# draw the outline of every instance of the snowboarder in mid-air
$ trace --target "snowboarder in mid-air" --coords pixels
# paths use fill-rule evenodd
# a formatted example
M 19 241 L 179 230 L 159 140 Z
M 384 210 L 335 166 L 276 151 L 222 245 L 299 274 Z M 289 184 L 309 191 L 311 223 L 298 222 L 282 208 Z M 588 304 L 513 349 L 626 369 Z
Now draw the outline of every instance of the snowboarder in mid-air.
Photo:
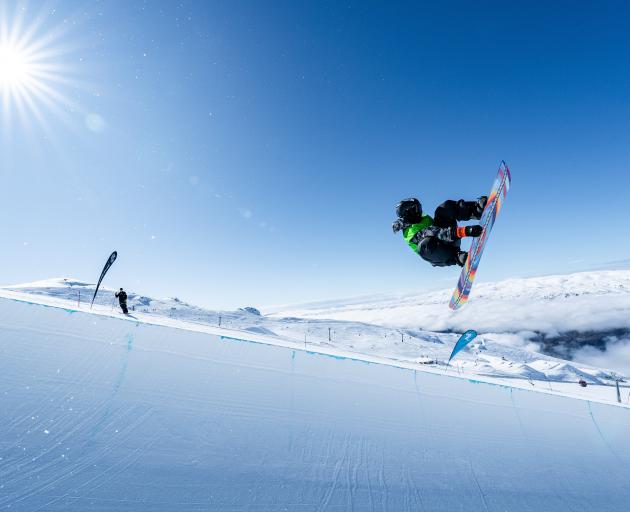
M 487 196 L 483 196 L 475 201 L 453 200 L 447 200 L 436 208 L 433 218 L 428 215 L 423 215 L 422 206 L 419 200 L 415 198 L 404 199 L 397 204 L 396 211 L 398 218 L 392 225 L 394 233 L 402 230 L 404 239 L 415 253 L 435 266 L 465 265 L 468 253 L 460 249 L 461 238 L 468 237 L 477 237 L 481 235 L 483 230 L 481 225 L 457 226 L 458 221 L 480 220 L 487 201 Z
M 119 301 L 120 306 L 124 314 L 128 314 L 127 299 L 127 295 L 123 288 L 121 287 L 119 291 L 115 293 L 115 297 L 117 297 Z

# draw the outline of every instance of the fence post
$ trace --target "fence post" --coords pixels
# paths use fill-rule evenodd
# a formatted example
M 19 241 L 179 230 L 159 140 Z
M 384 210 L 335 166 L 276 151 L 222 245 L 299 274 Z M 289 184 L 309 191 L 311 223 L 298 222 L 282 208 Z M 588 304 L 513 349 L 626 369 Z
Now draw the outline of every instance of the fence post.
M 616 385 L 617 401 L 619 403 L 621 403 L 621 397 L 619 383 L 619 379 L 616 379 L 615 381 Z

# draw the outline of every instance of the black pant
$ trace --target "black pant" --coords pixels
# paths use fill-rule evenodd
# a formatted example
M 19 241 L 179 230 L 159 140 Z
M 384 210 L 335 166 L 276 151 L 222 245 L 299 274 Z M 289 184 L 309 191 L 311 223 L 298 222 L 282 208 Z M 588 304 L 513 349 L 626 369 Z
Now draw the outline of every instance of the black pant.
M 428 237 L 423 239 L 419 245 L 418 252 L 423 259 L 429 262 L 434 266 L 449 266 L 457 264 L 457 257 L 460 250 L 461 241 L 458 239 L 451 243 L 440 240 L 436 237 Z M 467 221 L 475 218 L 475 210 L 477 203 L 474 201 L 460 201 L 447 200 L 436 208 L 434 215 L 434 225 L 441 228 L 453 227 L 457 227 L 457 221 Z
M 120 302 L 120 306 L 124 314 L 128 314 L 128 310 L 127 303 L 125 302 Z

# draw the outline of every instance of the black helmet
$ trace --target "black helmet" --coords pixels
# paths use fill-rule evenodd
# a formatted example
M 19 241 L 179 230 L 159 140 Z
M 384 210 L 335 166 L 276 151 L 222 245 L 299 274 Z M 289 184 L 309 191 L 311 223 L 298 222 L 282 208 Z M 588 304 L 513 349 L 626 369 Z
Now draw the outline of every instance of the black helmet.
M 398 218 L 402 220 L 404 224 L 414 224 L 420 222 L 422 217 L 422 206 L 418 199 L 414 198 L 408 198 L 400 201 L 396 207 L 396 213 Z

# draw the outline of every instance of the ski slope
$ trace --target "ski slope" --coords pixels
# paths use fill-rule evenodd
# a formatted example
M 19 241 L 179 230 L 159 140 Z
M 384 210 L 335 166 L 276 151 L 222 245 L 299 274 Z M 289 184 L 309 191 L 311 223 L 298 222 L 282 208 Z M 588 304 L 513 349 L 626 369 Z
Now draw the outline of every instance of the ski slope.
M 612 371 L 547 356 L 520 346 L 517 335 L 510 333 L 487 333 L 480 336 L 474 342 L 458 355 L 452 367 L 446 367 L 449 356 L 459 336 L 457 332 L 440 332 L 410 328 L 399 328 L 351 321 L 262 315 L 254 308 L 248 307 L 235 311 L 211 311 L 187 303 L 177 298 L 155 299 L 128 291 L 130 308 L 135 318 L 142 322 L 203 332 L 226 334 L 226 328 L 232 337 L 256 339 L 269 344 L 302 348 L 390 364 L 404 364 L 412 368 L 423 367 L 443 372 L 451 371 L 474 378 L 495 378 L 512 385 L 608 401 L 616 401 L 615 379 L 620 377 Z M 115 316 L 120 312 L 113 290 L 101 289 L 92 310 L 89 305 L 95 285 L 70 278 L 57 278 L 37 282 L 0 288 L 0 296 L 69 309 L 89 310 L 93 314 Z M 630 391 L 625 378 L 622 382 L 623 402 L 630 403 Z M 581 378 L 590 384 L 587 389 L 579 387 L 577 383 Z M 517 337 L 517 347 L 512 341 Z
M 594 394 L 588 399 L 569 396 L 561 388 L 575 383 L 554 382 L 554 391 L 532 386 L 523 378 L 475 377 L 416 362 L 357 354 L 332 345 L 306 346 L 289 338 L 137 312 L 126 318 L 104 305 L 78 310 L 65 299 L 4 290 L 0 299 L 0 507 L 20 511 L 106 511 L 289 510 L 312 511 L 380 510 L 403 511 L 454 511 L 625 510 L 630 497 L 630 408 Z

